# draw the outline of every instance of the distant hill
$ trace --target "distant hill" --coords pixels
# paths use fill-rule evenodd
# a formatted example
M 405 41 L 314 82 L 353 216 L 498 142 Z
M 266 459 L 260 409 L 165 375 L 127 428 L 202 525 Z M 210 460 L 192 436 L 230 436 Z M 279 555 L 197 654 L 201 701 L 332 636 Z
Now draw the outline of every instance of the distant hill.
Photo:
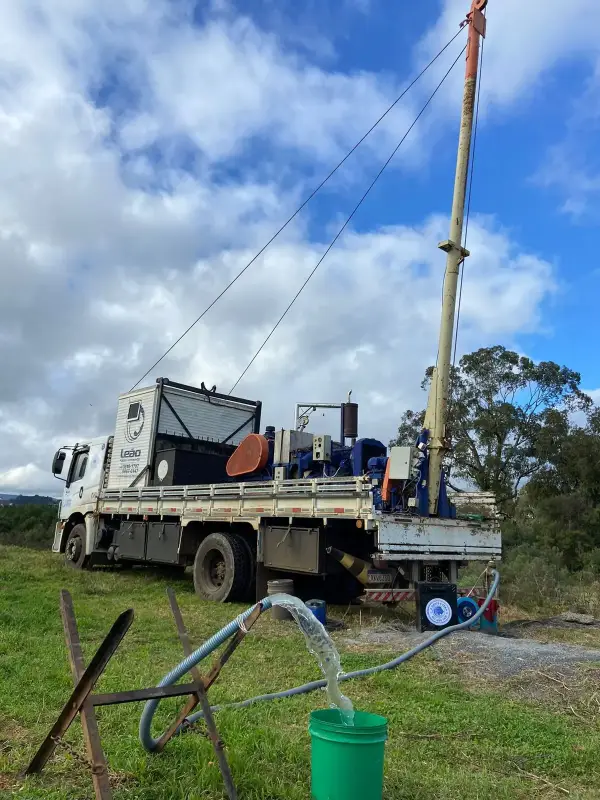
M 35 495 L 0 495 L 0 502 L 4 505 L 55 505 L 59 502 L 57 499 L 49 496 Z

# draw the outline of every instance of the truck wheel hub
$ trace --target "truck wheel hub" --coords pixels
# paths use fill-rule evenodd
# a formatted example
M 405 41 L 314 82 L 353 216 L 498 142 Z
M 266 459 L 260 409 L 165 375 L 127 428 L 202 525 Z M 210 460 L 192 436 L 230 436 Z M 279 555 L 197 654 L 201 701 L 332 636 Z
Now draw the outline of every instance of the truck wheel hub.
M 81 553 L 82 547 L 82 542 L 80 537 L 76 536 L 71 539 L 68 543 L 67 548 L 67 558 L 72 561 L 77 561 Z
M 226 572 L 226 565 L 222 553 L 216 550 L 212 550 L 206 555 L 205 572 L 209 581 L 216 587 L 221 587 L 224 581 Z

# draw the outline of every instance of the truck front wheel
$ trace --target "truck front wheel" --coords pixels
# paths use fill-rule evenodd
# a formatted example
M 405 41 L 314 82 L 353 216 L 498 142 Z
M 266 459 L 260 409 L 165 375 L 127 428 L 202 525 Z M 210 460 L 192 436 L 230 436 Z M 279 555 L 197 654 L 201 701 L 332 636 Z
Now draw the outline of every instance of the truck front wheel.
M 86 528 L 84 524 L 80 523 L 75 525 L 69 534 L 65 547 L 65 563 L 69 566 L 75 569 L 85 569 L 89 563 L 89 558 L 85 552 Z
M 197 594 L 204 599 L 220 602 L 244 600 L 251 578 L 251 564 L 249 550 L 237 535 L 226 533 L 214 533 L 208 535 L 201 543 L 196 553 L 193 569 L 194 588 Z

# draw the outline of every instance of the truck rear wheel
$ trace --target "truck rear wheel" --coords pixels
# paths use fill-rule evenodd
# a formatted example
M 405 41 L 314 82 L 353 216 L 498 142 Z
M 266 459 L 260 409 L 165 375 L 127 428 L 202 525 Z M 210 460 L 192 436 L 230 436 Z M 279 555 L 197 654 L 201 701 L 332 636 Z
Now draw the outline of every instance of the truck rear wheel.
M 85 554 L 86 528 L 84 524 L 80 523 L 75 525 L 69 534 L 65 547 L 65 563 L 69 566 L 75 569 L 83 569 L 87 567 L 89 563 L 89 557 Z
M 252 602 L 255 600 L 256 586 L 256 551 L 245 537 L 239 534 L 234 534 L 246 550 L 249 562 L 248 578 L 245 592 L 242 599 L 245 602 Z
M 251 579 L 251 566 L 249 549 L 237 535 L 226 533 L 211 533 L 202 541 L 196 553 L 193 569 L 193 575 L 195 591 L 202 598 L 219 602 L 240 601 L 246 597 Z

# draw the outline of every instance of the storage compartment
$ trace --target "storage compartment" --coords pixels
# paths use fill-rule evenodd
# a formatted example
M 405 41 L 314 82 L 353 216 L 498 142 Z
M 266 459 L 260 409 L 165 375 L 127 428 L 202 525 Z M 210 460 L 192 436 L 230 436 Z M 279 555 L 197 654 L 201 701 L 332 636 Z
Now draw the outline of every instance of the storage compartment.
M 200 389 L 159 378 L 154 386 L 134 390 L 121 395 L 119 399 L 108 485 L 110 489 L 148 486 L 153 484 L 176 485 L 188 483 L 215 483 L 225 480 L 225 472 L 221 465 L 246 435 L 260 430 L 261 403 L 220 394 L 202 385 Z M 171 448 L 195 452 L 194 455 L 178 457 L 169 467 L 168 457 L 163 459 L 170 481 L 156 480 L 157 457 L 158 451 Z
M 146 556 L 147 561 L 175 564 L 179 562 L 178 551 L 181 531 L 181 527 L 179 523 L 174 523 L 157 521 L 149 523 L 148 530 Z
M 128 559 L 143 560 L 145 556 L 147 523 L 136 521 L 124 521 L 119 529 L 116 533 L 113 542 L 118 548 L 118 559 Z
M 208 452 L 201 450 L 180 449 L 179 447 L 172 447 L 156 451 L 154 462 L 153 477 L 151 483 L 158 486 L 175 486 L 226 482 L 228 478 L 225 469 L 227 461 L 234 447 L 221 446 L 225 448 L 225 452 L 219 453 L 215 452 L 216 447 L 207 447 Z
M 264 566 L 276 569 L 317 574 L 321 572 L 320 530 L 317 528 L 279 527 L 266 526 L 263 537 L 263 550 Z

